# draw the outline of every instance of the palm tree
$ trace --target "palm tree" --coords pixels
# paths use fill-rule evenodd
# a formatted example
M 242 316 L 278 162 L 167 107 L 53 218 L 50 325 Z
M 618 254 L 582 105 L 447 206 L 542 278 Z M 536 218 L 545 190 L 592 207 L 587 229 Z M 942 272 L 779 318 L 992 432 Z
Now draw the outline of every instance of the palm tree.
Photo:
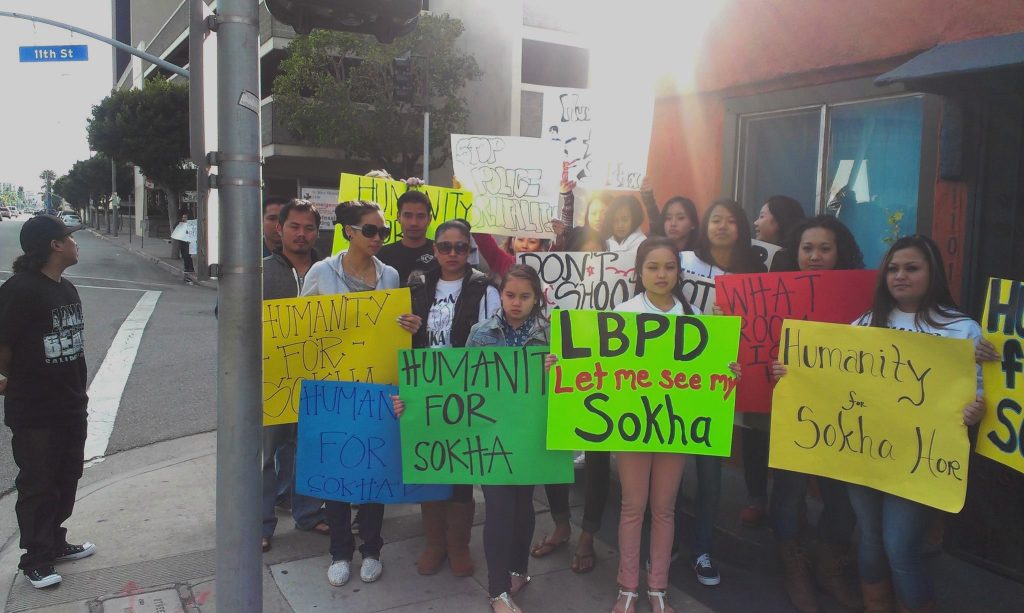
M 52 208 L 52 192 L 53 184 L 57 177 L 56 173 L 52 170 L 47 169 L 40 173 L 39 177 L 44 183 L 42 187 L 44 190 L 45 195 L 46 207 L 48 209 Z

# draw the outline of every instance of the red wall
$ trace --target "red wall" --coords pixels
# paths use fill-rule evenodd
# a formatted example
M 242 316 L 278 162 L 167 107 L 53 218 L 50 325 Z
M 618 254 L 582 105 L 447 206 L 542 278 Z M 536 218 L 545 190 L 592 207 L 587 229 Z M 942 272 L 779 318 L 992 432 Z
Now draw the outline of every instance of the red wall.
M 694 91 L 680 93 L 669 84 L 660 84 L 654 115 L 648 174 L 660 203 L 677 193 L 692 198 L 701 210 L 720 195 L 723 144 L 724 98 L 749 95 L 878 75 L 938 44 L 994 35 L 1024 31 L 1024 0 L 733 0 L 726 5 L 707 32 L 700 58 Z M 941 182 L 936 185 L 932 233 L 942 244 L 947 258 L 952 260 L 951 281 L 958 288 L 963 261 L 963 235 L 966 210 L 965 185 Z

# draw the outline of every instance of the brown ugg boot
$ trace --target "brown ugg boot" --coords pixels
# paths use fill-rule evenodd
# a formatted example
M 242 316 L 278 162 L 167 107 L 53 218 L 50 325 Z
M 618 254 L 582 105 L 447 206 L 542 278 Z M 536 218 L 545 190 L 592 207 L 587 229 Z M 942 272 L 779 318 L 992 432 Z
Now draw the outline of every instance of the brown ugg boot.
M 822 542 L 818 548 L 814 577 L 818 586 L 840 603 L 843 607 L 852 611 L 860 611 L 863 607 L 863 602 L 860 594 L 854 588 L 847 574 L 847 565 L 848 557 L 846 549 L 836 544 Z
M 444 500 L 434 502 L 425 502 L 421 504 L 421 514 L 423 523 L 425 540 L 425 548 L 417 561 L 417 572 L 422 575 L 432 575 L 439 571 L 447 553 L 446 546 L 446 508 L 447 504 Z
M 475 501 L 468 502 L 447 502 L 447 522 L 446 543 L 450 568 L 455 577 L 467 577 L 473 575 L 474 567 L 469 545 L 475 509 Z
M 806 556 L 802 546 L 796 539 L 780 541 L 779 546 L 780 556 L 784 574 L 785 588 L 794 607 L 802 613 L 818 613 L 820 610 L 811 580 Z
M 864 603 L 864 613 L 895 613 L 897 607 L 894 599 L 891 582 L 892 581 L 887 580 L 876 583 L 861 583 L 861 587 Z

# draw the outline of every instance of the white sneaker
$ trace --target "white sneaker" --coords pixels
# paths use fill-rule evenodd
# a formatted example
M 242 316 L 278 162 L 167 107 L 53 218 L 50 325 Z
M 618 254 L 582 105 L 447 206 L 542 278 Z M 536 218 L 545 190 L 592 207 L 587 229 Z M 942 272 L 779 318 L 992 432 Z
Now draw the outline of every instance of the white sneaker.
M 360 579 L 367 584 L 375 581 L 380 578 L 383 570 L 383 566 L 380 560 L 372 558 L 364 558 L 360 570 Z
M 329 583 L 333 586 L 339 587 L 344 585 L 349 581 L 350 575 L 350 562 L 346 560 L 332 561 L 327 573 Z

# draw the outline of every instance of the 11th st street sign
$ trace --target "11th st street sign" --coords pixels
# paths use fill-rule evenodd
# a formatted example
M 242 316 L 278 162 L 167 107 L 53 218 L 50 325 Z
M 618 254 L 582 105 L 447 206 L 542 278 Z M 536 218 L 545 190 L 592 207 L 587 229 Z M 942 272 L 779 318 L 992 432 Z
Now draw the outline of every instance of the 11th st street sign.
M 53 45 L 51 46 L 23 46 L 19 47 L 20 62 L 51 62 L 84 61 L 88 60 L 88 45 Z

